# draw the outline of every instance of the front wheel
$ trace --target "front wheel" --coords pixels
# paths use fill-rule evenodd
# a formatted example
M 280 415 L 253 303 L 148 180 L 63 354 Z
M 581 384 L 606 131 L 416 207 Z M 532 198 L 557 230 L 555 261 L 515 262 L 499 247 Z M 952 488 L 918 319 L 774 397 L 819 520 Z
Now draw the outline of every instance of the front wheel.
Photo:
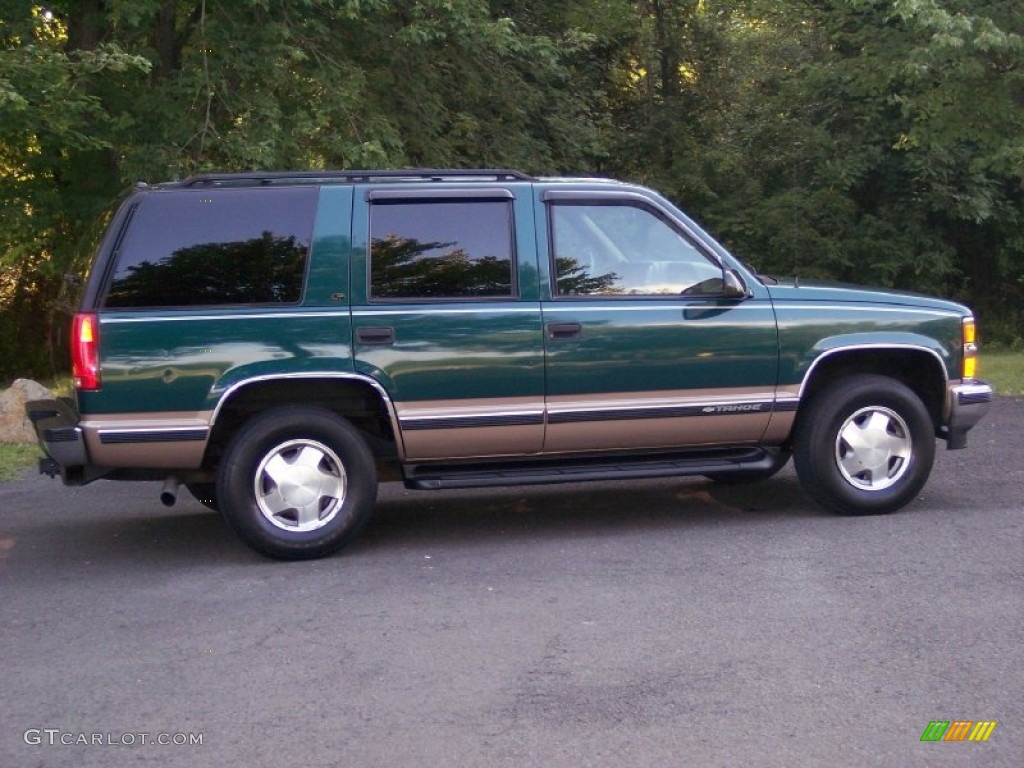
M 935 429 L 927 410 L 917 395 L 901 382 L 880 375 L 858 375 L 832 383 L 814 395 L 800 415 L 794 435 L 794 456 L 797 473 L 803 487 L 819 503 L 841 514 L 860 515 L 893 512 L 913 500 L 928 479 L 934 461 Z
M 377 480 L 373 457 L 364 440 L 350 423 L 325 408 L 280 407 L 257 416 L 236 433 L 219 467 L 217 487 L 219 504 L 226 520 L 245 543 L 262 554 L 281 559 L 307 559 L 325 556 L 341 548 L 357 534 L 370 515 L 376 498 Z

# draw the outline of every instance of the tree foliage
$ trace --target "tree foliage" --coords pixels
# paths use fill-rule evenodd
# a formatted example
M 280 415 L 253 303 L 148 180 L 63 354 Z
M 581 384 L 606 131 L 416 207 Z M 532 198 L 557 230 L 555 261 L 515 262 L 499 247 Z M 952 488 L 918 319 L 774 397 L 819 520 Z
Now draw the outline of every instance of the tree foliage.
M 538 173 L 605 174 L 649 183 L 677 201 L 761 270 L 914 288 L 966 300 L 976 307 L 991 339 L 1022 342 L 1024 278 L 1024 14 L 1015 0 L 522 0 L 14 0 L 2 0 L 0 15 L 0 375 L 41 373 L 44 323 L 32 322 L 53 304 L 64 272 L 83 269 L 88 243 L 118 193 L 137 179 L 161 180 L 209 170 L 446 166 L 511 166 Z

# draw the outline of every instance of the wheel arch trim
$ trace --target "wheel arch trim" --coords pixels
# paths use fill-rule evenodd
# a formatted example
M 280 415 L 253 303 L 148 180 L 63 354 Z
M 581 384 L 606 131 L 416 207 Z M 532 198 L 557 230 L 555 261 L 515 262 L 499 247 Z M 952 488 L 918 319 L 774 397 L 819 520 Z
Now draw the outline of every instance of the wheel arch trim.
M 944 386 L 949 380 L 946 363 L 936 350 L 928 346 L 904 343 L 880 343 L 856 344 L 833 347 L 822 351 L 809 365 L 801 380 L 797 397 L 802 401 L 807 389 L 820 363 L 842 353 L 870 351 L 878 352 L 891 351 L 900 351 L 923 352 L 934 358 L 942 374 Z
M 222 410 L 229 401 L 242 390 L 253 385 L 278 381 L 297 381 L 313 379 L 333 379 L 341 381 L 351 381 L 367 385 L 376 391 L 384 405 L 391 423 L 399 458 L 404 459 L 405 449 L 396 409 L 389 392 L 380 382 L 369 376 L 357 373 L 339 372 L 303 372 L 299 373 L 280 373 L 252 376 L 234 383 L 222 392 L 213 410 L 209 424 L 212 429 L 220 415 Z

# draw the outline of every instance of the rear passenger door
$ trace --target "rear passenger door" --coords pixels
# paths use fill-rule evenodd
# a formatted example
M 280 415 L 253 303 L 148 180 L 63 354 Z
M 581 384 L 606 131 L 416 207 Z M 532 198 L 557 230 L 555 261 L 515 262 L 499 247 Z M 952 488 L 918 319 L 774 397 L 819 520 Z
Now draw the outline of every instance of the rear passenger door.
M 407 188 L 357 188 L 353 226 L 352 289 L 353 340 L 356 369 L 375 378 L 389 393 L 396 409 L 406 461 L 532 453 L 541 451 L 544 427 L 544 370 L 535 245 L 532 233 L 532 202 L 528 186 L 511 184 L 507 187 L 453 189 L 424 185 Z
M 544 452 L 682 447 L 756 442 L 764 435 L 772 409 L 777 371 L 777 336 L 771 302 L 761 285 L 750 286 L 753 295 L 741 298 L 725 296 L 723 266 L 698 234 L 668 208 L 637 193 L 608 191 L 559 191 L 546 192 L 538 202 L 538 226 L 545 241 L 548 294 L 543 302 L 547 364 L 547 429 Z

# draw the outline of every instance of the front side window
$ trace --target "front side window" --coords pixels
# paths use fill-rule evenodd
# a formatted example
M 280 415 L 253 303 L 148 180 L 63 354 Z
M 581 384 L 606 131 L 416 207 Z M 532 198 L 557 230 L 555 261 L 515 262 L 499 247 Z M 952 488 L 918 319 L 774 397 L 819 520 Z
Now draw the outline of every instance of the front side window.
M 300 301 L 306 263 L 309 252 L 317 201 L 316 188 L 301 187 L 271 190 L 163 190 L 150 193 L 134 213 L 118 250 L 117 265 L 105 303 L 107 307 L 137 308 L 250 304 L 291 304 Z
M 556 294 L 560 296 L 615 296 L 718 295 L 723 289 L 723 270 L 658 213 L 643 206 L 630 203 L 559 203 L 550 205 L 550 213 Z
M 512 297 L 514 288 L 513 271 L 513 236 L 511 202 L 504 200 L 482 200 L 456 201 L 443 200 L 403 200 L 375 202 L 371 207 L 370 288 L 371 299 L 455 299 Z

